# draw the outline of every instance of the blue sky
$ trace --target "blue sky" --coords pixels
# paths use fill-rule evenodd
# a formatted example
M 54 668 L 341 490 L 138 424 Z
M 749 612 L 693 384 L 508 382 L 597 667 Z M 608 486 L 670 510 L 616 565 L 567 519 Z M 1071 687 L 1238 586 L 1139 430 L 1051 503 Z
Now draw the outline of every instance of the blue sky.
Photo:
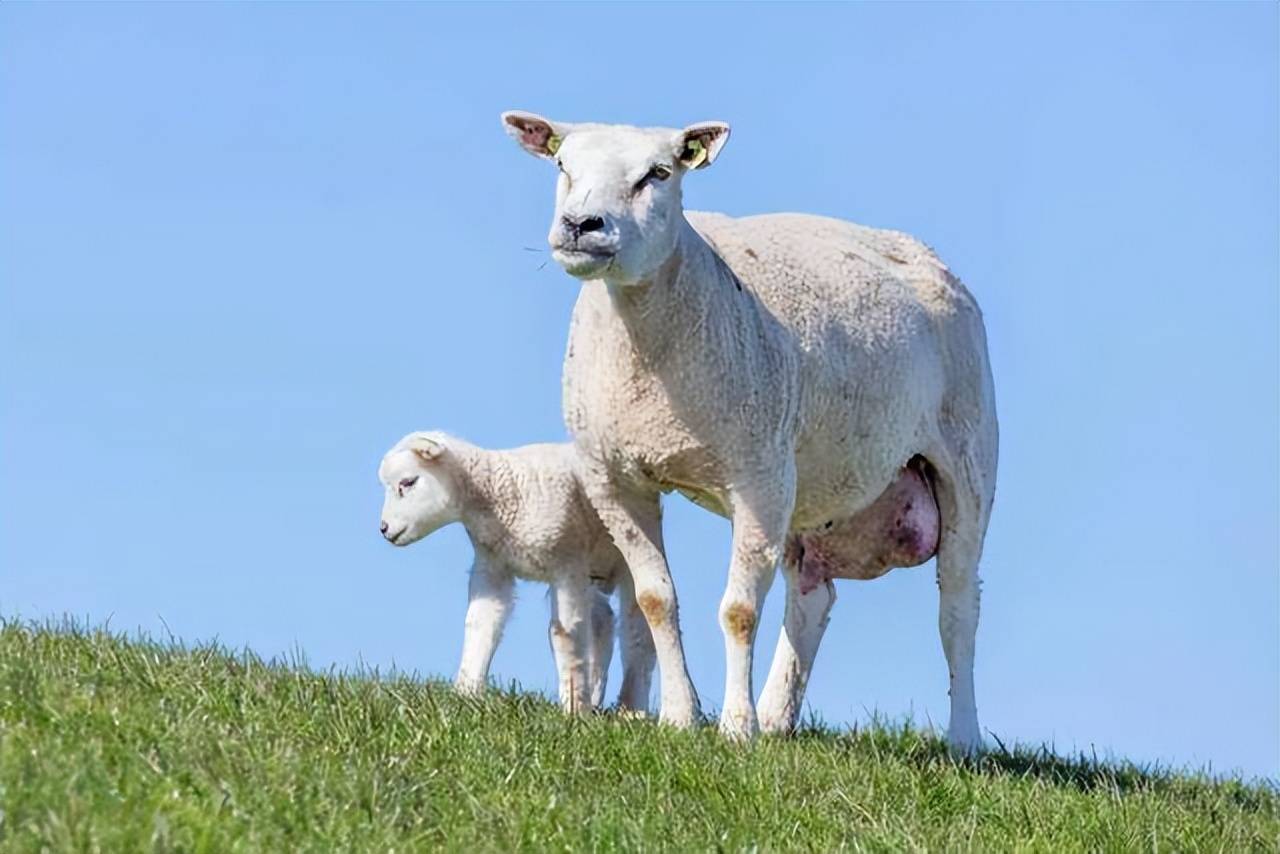
M 735 131 L 716 166 L 686 181 L 687 205 L 738 214 L 799 209 L 908 231 L 930 242 L 979 297 L 986 313 L 1002 427 L 1002 471 L 985 558 L 977 679 L 982 725 L 1005 739 L 1280 776 L 1280 619 L 1277 82 L 1277 6 L 1212 4 L 738 6 L 132 5 L 0 5 L 0 614 L 39 618 L 68 614 L 193 640 L 216 638 L 270 655 L 301 647 L 315 665 L 370 663 L 451 675 L 460 647 L 469 545 L 456 526 L 404 551 L 380 541 L 377 461 L 408 430 L 441 427 L 491 447 L 562 438 L 559 371 L 576 283 L 545 260 L 554 174 L 511 144 L 496 120 L 501 109 L 524 108 L 562 119 L 673 125 L 723 118 Z M 864 721 L 871 712 L 945 724 L 946 684 L 930 566 L 842 584 L 808 697 L 829 722 Z M 666 524 L 693 677 L 708 708 L 720 704 L 724 657 L 715 615 L 728 561 L 728 523 L 672 498 Z M 554 687 L 541 589 L 526 586 L 494 671 L 540 691 Z M 769 663 L 783 596 L 775 586 L 761 634 L 757 687 Z

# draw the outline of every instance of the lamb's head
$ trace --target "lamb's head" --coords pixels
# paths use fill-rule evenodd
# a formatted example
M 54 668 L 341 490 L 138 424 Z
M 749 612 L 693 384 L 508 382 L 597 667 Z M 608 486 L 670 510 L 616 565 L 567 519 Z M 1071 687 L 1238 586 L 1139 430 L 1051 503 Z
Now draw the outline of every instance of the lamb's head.
M 554 259 L 570 274 L 580 279 L 600 279 L 616 284 L 633 284 L 647 279 L 667 261 L 675 248 L 683 221 L 681 183 L 685 172 L 710 166 L 729 137 L 729 126 L 719 122 L 698 123 L 681 130 L 593 124 L 566 124 L 515 110 L 502 115 L 505 130 L 529 153 L 553 162 L 559 169 L 555 211 L 549 237 Z
M 405 546 L 423 538 L 446 524 L 459 520 L 461 513 L 461 501 L 447 444 L 450 439 L 442 433 L 411 433 L 395 445 L 384 457 L 379 468 L 379 478 L 386 489 L 381 517 L 381 532 L 388 541 L 397 546 Z

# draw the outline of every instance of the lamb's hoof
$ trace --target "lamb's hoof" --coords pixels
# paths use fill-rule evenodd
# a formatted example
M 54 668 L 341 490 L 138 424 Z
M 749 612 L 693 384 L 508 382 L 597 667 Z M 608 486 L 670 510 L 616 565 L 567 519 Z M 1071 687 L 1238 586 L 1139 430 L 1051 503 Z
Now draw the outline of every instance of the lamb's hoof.
M 631 721 L 638 721 L 647 720 L 649 717 L 648 711 L 641 709 L 625 708 L 619 707 L 615 713 L 619 719 Z

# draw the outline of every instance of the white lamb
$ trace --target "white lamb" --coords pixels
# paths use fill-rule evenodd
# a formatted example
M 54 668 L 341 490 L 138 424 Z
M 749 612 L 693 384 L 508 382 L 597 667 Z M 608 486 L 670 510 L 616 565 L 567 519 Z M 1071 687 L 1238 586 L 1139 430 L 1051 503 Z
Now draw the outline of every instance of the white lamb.
M 440 432 L 415 432 L 402 439 L 383 457 L 378 474 L 386 490 L 380 529 L 390 543 L 404 547 L 455 521 L 464 525 L 474 548 L 462 657 L 455 683 L 460 691 L 476 692 L 486 685 L 491 661 L 512 606 L 514 581 L 516 577 L 550 583 L 552 611 L 549 634 L 559 677 L 559 697 L 566 711 L 577 712 L 601 706 L 613 647 L 614 617 L 607 597 L 616 587 L 620 594 L 623 678 L 618 704 L 624 710 L 642 711 L 646 709 L 655 655 L 651 634 L 637 606 L 624 561 L 581 489 L 576 451 L 568 444 L 538 444 L 507 450 L 486 450 Z
M 751 684 L 752 654 L 760 606 L 781 561 L 788 589 L 784 629 L 760 704 L 760 720 L 768 731 L 792 727 L 834 596 L 833 578 L 867 578 L 937 557 L 940 635 L 950 672 L 950 742 L 965 751 L 981 745 L 972 679 L 979 597 L 978 564 L 993 499 L 997 452 L 996 415 L 981 312 L 972 296 L 927 247 L 907 235 L 815 216 L 784 214 L 736 218 L 682 211 L 681 182 L 687 172 L 711 165 L 729 136 L 729 126 L 711 121 L 679 130 L 555 122 L 527 112 L 503 115 L 504 127 L 526 151 L 554 163 L 560 172 L 549 240 L 557 263 L 583 283 L 572 321 L 564 371 L 564 413 L 582 457 L 586 492 L 625 557 L 656 643 L 662 682 L 662 720 L 685 727 L 694 721 L 698 703 L 681 648 L 675 592 L 662 548 L 659 494 L 674 489 L 732 520 L 731 562 L 720 614 L 727 660 L 721 728 L 727 735 L 748 736 L 758 729 Z M 804 153 L 805 126 L 778 165 L 790 169 Z

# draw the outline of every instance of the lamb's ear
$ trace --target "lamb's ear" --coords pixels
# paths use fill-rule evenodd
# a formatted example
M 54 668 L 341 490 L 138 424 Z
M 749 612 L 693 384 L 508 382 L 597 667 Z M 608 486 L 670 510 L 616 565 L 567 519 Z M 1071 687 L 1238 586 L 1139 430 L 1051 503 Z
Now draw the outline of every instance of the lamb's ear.
M 546 159 L 553 159 L 560 145 L 572 126 L 564 123 L 557 123 L 536 114 L 520 111 L 506 111 L 501 116 L 504 129 L 520 146 L 533 155 Z
M 436 440 L 425 437 L 417 437 L 409 443 L 409 449 L 425 464 L 430 464 L 439 459 L 445 451 L 445 446 Z
M 676 142 L 676 157 L 686 170 L 699 169 L 711 165 L 729 138 L 730 128 L 727 123 L 711 121 L 698 123 L 687 127 L 678 134 Z

